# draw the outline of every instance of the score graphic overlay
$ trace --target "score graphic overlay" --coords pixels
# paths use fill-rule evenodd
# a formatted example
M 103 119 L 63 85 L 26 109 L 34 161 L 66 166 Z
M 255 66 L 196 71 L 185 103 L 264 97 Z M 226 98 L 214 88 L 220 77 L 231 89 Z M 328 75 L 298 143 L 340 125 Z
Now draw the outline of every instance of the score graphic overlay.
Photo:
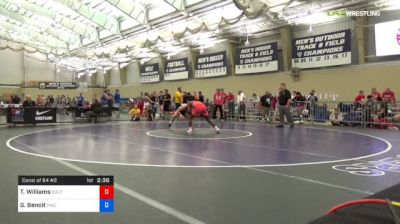
M 89 212 L 112 213 L 114 212 L 114 180 L 113 176 L 18 176 L 18 212 Z

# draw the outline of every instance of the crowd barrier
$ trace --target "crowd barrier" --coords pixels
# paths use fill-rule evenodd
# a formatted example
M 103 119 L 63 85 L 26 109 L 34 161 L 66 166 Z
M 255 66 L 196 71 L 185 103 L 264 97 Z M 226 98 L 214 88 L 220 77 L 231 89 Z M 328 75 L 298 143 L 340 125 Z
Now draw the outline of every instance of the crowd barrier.
M 349 102 L 327 101 L 310 102 L 304 101 L 298 101 L 291 104 L 290 109 L 292 116 L 296 123 L 304 123 L 313 124 L 317 123 L 338 125 L 345 126 L 352 126 L 386 128 L 397 127 L 400 122 L 400 103 L 396 102 L 373 102 L 367 101 L 363 103 Z M 32 124 L 32 119 L 43 119 L 34 121 L 37 123 L 58 123 L 87 122 L 86 109 L 77 107 L 57 107 L 55 111 L 51 108 L 38 107 L 27 110 L 23 113 L 27 122 Z M 238 114 L 240 105 L 233 103 L 224 105 L 224 115 L 223 119 L 230 120 L 241 120 L 269 122 L 279 122 L 279 114 L 274 105 L 268 107 L 262 107 L 259 102 L 248 102 L 244 103 L 244 113 Z M 119 108 L 111 107 L 104 107 L 104 117 L 99 121 L 125 121 L 130 120 L 128 113 L 129 105 L 122 104 Z M 11 105 L 6 107 L 0 108 L 0 123 L 24 123 L 21 116 L 21 110 L 20 106 Z M 156 106 L 156 119 L 169 119 L 171 112 L 167 113 L 163 113 L 160 106 Z M 32 115 L 36 113 L 40 114 L 50 109 L 48 116 L 36 118 Z M 214 118 L 214 107 L 211 103 L 209 106 L 210 113 Z M 219 113 L 215 113 L 215 117 L 219 118 Z M 56 118 L 52 117 L 54 112 Z M 14 116 L 12 121 L 10 115 Z M 14 107 L 18 109 L 10 110 Z M 146 120 L 145 116 L 142 120 Z
M 336 125 L 370 127 L 385 128 L 398 125 L 400 120 L 400 104 L 397 102 L 385 102 L 367 101 L 362 103 L 354 102 L 322 101 L 316 102 L 298 101 L 296 102 L 291 102 L 290 109 L 293 119 L 298 123 L 324 123 Z M 275 107 L 271 106 L 268 110 L 259 104 L 252 102 L 246 102 L 246 119 L 273 121 L 279 121 L 279 114 Z M 240 115 L 236 114 L 236 118 Z

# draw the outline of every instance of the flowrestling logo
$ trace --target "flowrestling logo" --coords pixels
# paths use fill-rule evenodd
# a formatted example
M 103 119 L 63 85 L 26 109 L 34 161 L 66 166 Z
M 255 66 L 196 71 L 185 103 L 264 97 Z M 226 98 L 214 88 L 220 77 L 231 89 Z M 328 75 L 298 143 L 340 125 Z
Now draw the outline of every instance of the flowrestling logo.
M 335 170 L 345 172 L 356 175 L 363 176 L 382 176 L 386 174 L 388 172 L 393 172 L 400 173 L 400 153 L 399 155 L 392 157 L 390 157 L 375 161 L 371 161 L 362 163 L 349 164 L 343 165 L 336 165 L 332 167 Z
M 376 10 L 377 11 L 359 11 L 341 10 L 331 10 L 333 11 L 328 11 L 327 14 L 329 16 L 346 17 L 362 17 L 366 16 L 369 17 L 373 17 L 380 16 L 381 14 L 381 12 Z

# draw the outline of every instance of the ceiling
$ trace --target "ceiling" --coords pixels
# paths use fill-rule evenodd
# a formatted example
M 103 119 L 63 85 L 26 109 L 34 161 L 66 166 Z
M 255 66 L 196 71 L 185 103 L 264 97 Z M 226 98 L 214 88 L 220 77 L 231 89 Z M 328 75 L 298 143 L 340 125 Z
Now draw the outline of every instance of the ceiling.
M 244 40 L 248 37 L 262 36 L 275 29 L 290 24 L 311 24 L 325 22 L 341 18 L 338 16 L 328 16 L 327 12 L 333 10 L 400 10 L 400 0 L 0 0 L 0 49 L 9 48 L 13 50 L 24 50 L 34 57 L 41 60 L 55 62 L 59 68 L 72 70 L 81 74 L 85 72 L 94 73 L 98 70 L 108 70 L 115 66 L 123 67 L 134 61 L 146 62 L 152 58 L 163 56 L 168 58 L 188 49 L 195 49 L 199 50 L 207 48 L 229 39 L 235 41 Z

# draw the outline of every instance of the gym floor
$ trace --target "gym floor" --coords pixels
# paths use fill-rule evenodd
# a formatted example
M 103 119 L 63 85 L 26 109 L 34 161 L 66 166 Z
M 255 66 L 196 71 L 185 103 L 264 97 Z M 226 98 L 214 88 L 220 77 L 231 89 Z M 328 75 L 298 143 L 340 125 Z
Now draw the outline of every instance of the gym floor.
M 400 166 L 393 161 L 400 160 L 399 132 L 369 129 L 323 126 L 302 126 L 279 128 L 266 124 L 255 123 L 217 122 L 222 131 L 218 136 L 206 123 L 196 120 L 193 135 L 186 135 L 187 122 L 176 122 L 169 130 L 166 122 L 112 122 L 96 124 L 69 124 L 49 126 L 0 127 L 0 140 L 2 144 L 0 154 L 0 167 L 2 200 L 0 206 L 0 223 L 152 223 L 172 224 L 183 223 L 242 223 L 300 224 L 309 222 L 325 214 L 331 207 L 346 201 L 365 197 L 399 183 Z M 114 214 L 79 213 L 17 213 L 17 175 L 113 175 L 115 183 L 115 210 Z

